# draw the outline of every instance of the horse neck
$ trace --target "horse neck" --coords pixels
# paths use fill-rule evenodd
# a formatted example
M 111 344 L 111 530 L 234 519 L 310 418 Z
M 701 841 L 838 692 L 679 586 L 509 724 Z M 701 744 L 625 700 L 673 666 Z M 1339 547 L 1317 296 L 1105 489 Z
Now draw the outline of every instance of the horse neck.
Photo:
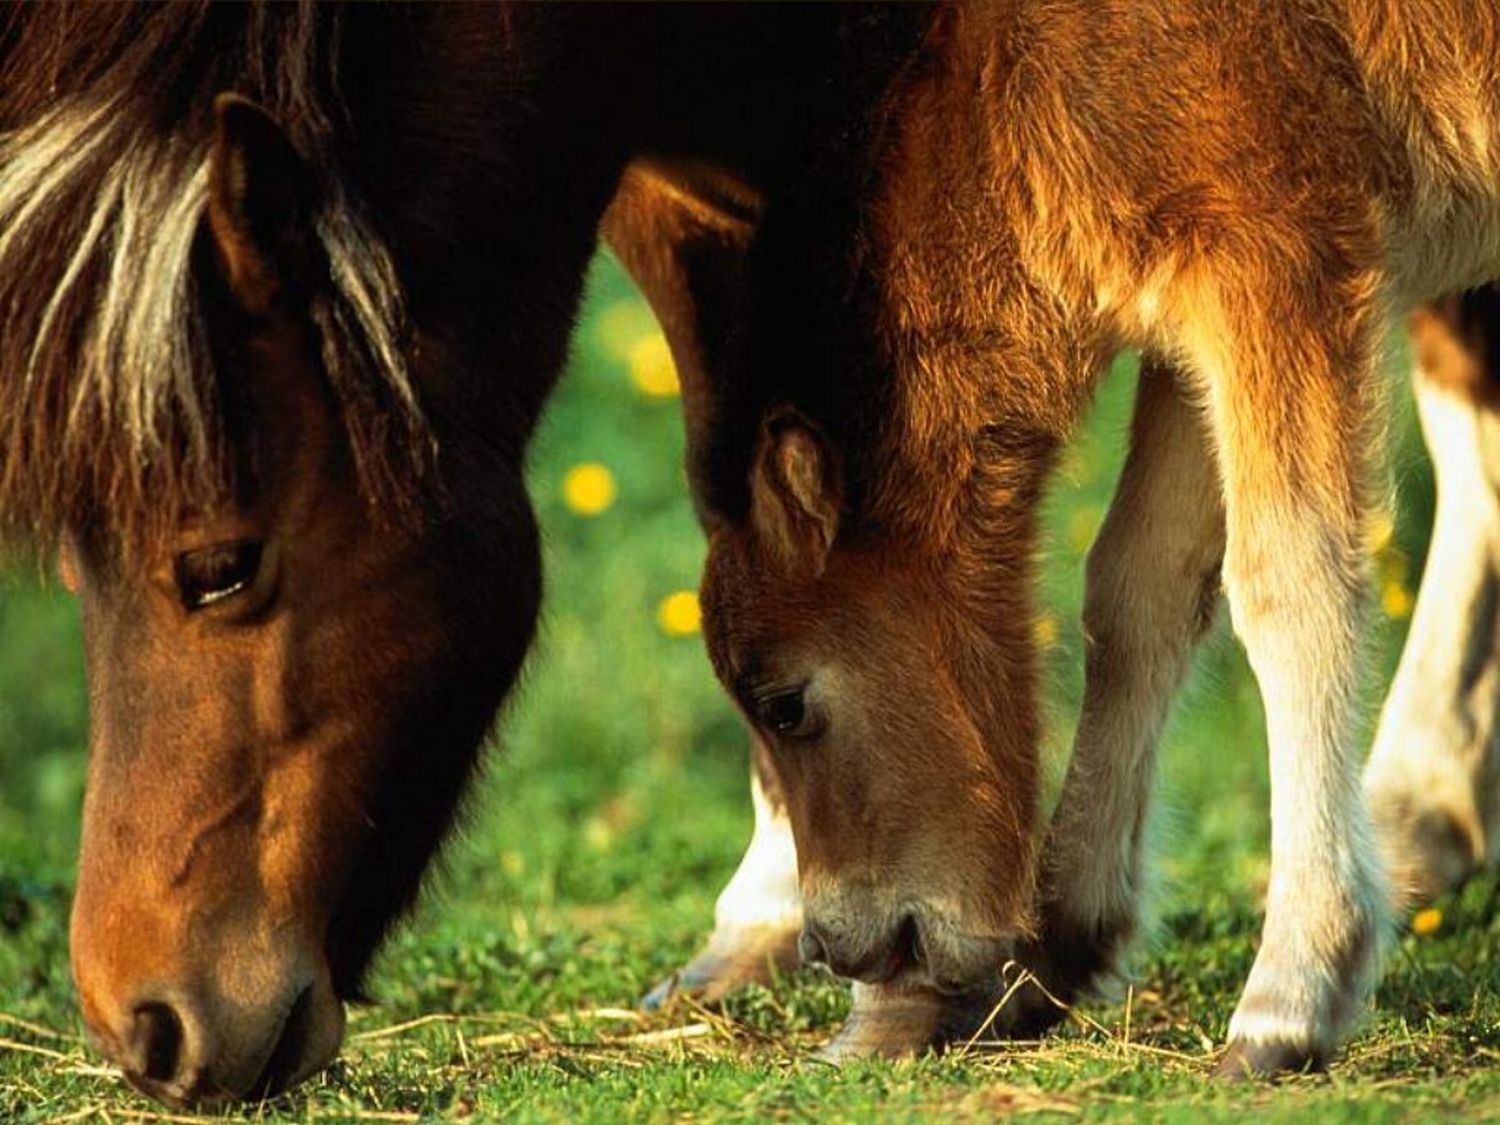
M 956 551 L 977 532 L 1030 542 L 1033 511 L 1054 455 L 1085 406 L 1103 348 L 1084 321 L 1068 320 L 1025 268 L 1023 210 L 1002 196 L 1019 193 L 1013 183 L 997 183 L 1001 160 L 990 114 L 974 96 L 1007 13 L 981 6 L 976 14 L 960 6 L 942 9 L 918 50 L 908 56 L 878 97 L 852 109 L 857 120 L 829 139 L 806 180 L 770 200 L 758 241 L 747 387 L 732 418 L 755 419 L 766 405 L 788 399 L 828 430 L 847 465 L 856 517 L 885 533 L 932 543 L 935 553 Z

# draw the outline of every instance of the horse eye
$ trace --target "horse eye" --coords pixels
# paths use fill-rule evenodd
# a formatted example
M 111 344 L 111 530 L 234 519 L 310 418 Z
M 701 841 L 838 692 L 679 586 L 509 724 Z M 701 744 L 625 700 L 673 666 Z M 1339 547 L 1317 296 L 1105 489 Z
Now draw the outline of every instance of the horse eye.
M 174 577 L 183 606 L 191 613 L 237 595 L 251 586 L 259 571 L 264 545 L 256 541 L 238 541 L 220 544 L 179 554 L 174 563 Z
M 760 723 L 768 729 L 782 735 L 797 735 L 804 726 L 807 716 L 803 691 L 799 689 L 775 694 L 757 702 L 755 710 Z

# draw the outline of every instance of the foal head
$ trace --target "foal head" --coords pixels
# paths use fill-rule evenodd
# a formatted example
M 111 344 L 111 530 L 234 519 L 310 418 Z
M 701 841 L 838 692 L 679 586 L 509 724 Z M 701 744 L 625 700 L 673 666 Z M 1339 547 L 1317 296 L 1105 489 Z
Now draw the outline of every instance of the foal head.
M 997 608 L 974 581 L 979 565 L 961 546 L 895 530 L 850 503 L 843 459 L 821 429 L 795 410 L 774 408 L 761 426 L 750 470 L 748 508 L 742 519 L 712 519 L 704 587 L 705 629 L 716 672 L 770 748 L 785 789 L 798 855 L 805 916 L 802 956 L 867 983 L 911 982 L 956 992 L 998 969 L 1010 939 L 1024 926 L 1030 883 L 1036 768 L 1024 607 Z

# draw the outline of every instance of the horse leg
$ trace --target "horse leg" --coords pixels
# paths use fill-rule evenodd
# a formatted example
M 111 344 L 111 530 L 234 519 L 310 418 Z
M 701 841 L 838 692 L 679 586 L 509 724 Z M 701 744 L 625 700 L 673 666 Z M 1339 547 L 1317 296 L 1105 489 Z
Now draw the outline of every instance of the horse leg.
M 1352 273 L 1343 284 L 1269 268 L 1261 275 L 1278 279 L 1259 293 L 1193 293 L 1185 341 L 1205 384 L 1224 489 L 1227 537 L 1224 577 L 1234 622 L 1261 690 L 1268 728 L 1271 792 L 1271 868 L 1262 941 L 1229 1028 L 1230 1045 L 1218 1073 L 1235 1076 L 1296 1070 L 1324 1064 L 1358 1014 L 1376 973 L 1387 898 L 1359 781 L 1355 708 L 1366 586 L 1367 449 L 1371 443 L 1379 333 L 1374 281 Z M 1328 262 L 1347 257 L 1335 251 L 1309 254 L 1302 260 Z M 1298 301 L 1269 300 L 1272 294 L 1296 294 Z
M 641 1002 L 648 1008 L 657 1008 L 675 994 L 685 994 L 705 1003 L 715 1003 L 739 985 L 767 982 L 776 972 L 796 967 L 800 962 L 797 945 L 802 923 L 796 852 L 781 790 L 768 754 L 757 742 L 752 762 L 752 796 L 755 820 L 751 842 L 736 871 L 719 896 L 715 910 L 715 928 L 705 948 L 684 967 L 655 986 Z
M 1500 316 L 1500 290 L 1492 287 L 1420 309 L 1412 321 L 1415 389 L 1420 418 L 1436 475 L 1437 505 L 1426 568 L 1406 647 L 1386 702 L 1365 777 L 1366 791 L 1399 908 L 1429 900 L 1459 885 L 1495 855 L 1500 798 L 1500 634 L 1497 630 L 1497 593 L 1500 589 Z
M 1200 413 L 1182 398 L 1178 372 L 1151 361 L 1141 376 L 1128 456 L 1114 502 L 1089 559 L 1084 619 L 1089 648 L 1086 695 L 1069 773 L 1043 852 L 1039 937 L 1018 949 L 1015 959 L 1039 978 L 1053 995 L 1068 1000 L 1111 969 L 1134 929 L 1141 876 L 1143 833 L 1157 741 L 1170 701 L 1216 605 L 1224 535 L 1219 490 Z M 1022 986 L 1005 998 L 1005 982 L 998 978 L 988 986 L 957 996 L 911 987 L 855 985 L 852 1015 L 825 1054 L 836 1059 L 873 1053 L 899 1054 L 976 1035 L 1029 1036 L 1059 1018 L 1062 1010 L 1035 987 Z
M 1109 978 L 1135 931 L 1143 878 L 1143 844 L 1158 741 L 1170 705 L 1188 669 L 1195 645 L 1214 620 L 1225 539 L 1220 491 L 1201 411 L 1184 399 L 1180 373 L 1148 361 L 1139 384 L 1129 452 L 1112 505 L 1088 559 L 1083 623 L 1087 646 L 1086 689 L 1071 763 L 1043 850 L 1038 900 L 1039 937 L 1018 950 L 1016 961 L 1035 975 L 1056 999 L 1067 1002 Z M 1031 1036 L 1059 1019 L 1064 1012 L 1035 987 L 1020 987 L 999 1015 L 996 1030 L 1012 1036 Z

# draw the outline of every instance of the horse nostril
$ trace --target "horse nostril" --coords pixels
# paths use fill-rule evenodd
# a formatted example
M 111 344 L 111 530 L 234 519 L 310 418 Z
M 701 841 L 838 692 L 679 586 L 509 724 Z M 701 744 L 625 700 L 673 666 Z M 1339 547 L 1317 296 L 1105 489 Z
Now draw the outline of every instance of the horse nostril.
M 812 926 L 808 925 L 803 928 L 798 940 L 798 948 L 802 961 L 806 965 L 829 965 L 829 955 L 825 941 Z
M 914 914 L 906 914 L 903 919 L 897 934 L 897 955 L 911 965 L 920 966 L 926 964 L 926 954 L 921 927 Z
M 139 1076 L 155 1082 L 168 1082 L 176 1076 L 184 1038 L 181 1020 L 171 1006 L 162 1002 L 149 1002 L 138 1005 L 134 1010 L 130 1032 L 129 1055 L 126 1069 L 134 1072 Z
M 302 1063 L 312 1022 L 314 998 L 313 990 L 310 985 L 300 992 L 287 1014 L 277 1041 L 259 1076 L 251 1088 L 251 1096 L 257 1098 L 272 1097 L 286 1089 L 290 1080 Z

